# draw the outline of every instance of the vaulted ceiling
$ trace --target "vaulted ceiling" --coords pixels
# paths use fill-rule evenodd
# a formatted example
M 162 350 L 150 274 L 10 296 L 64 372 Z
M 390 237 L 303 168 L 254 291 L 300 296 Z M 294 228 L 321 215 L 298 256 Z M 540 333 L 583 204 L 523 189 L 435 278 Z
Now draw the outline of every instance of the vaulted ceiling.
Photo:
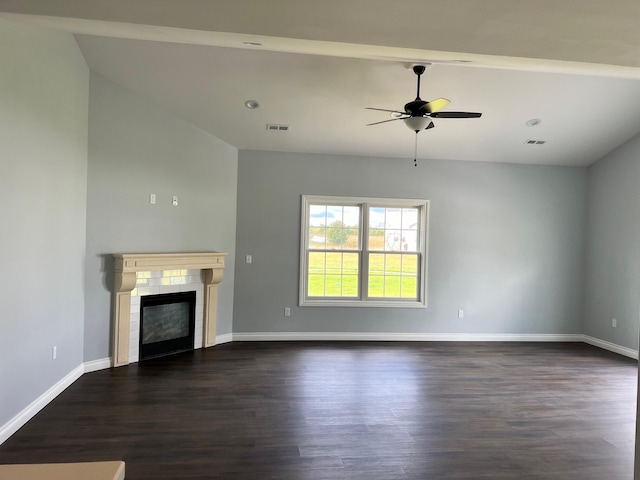
M 640 132 L 640 2 L 627 0 L 606 3 L 592 0 L 565 0 L 557 2 L 494 0 L 331 0 L 311 2 L 304 0 L 43 0 L 34 1 L 0 0 L 0 16 L 11 19 L 74 33 L 90 69 L 241 149 L 328 153 L 413 158 L 414 134 L 400 120 L 369 127 L 365 124 L 392 118 L 386 112 L 365 110 L 365 106 L 399 110 L 416 96 L 416 79 L 410 68 L 413 63 L 429 64 L 422 83 L 421 97 L 426 100 L 444 96 L 452 101 L 444 110 L 483 112 L 480 119 L 435 119 L 436 128 L 419 133 L 419 157 L 431 158 L 559 165 L 589 165 Z M 243 106 L 246 100 L 257 100 L 261 107 L 251 110 Z M 289 130 L 267 130 L 266 124 L 289 125 Z M 532 118 L 542 122 L 532 127 L 525 125 Z M 527 140 L 544 141 L 532 145 Z

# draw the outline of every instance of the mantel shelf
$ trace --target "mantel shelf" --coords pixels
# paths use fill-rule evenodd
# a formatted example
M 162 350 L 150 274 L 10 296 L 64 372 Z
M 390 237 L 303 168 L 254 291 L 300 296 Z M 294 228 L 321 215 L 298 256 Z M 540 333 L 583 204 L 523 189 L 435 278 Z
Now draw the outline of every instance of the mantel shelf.
M 162 253 L 140 254 L 114 254 L 115 262 L 115 272 L 132 272 L 177 269 L 197 269 L 224 268 L 224 258 L 228 253 L 208 252 L 202 253 Z

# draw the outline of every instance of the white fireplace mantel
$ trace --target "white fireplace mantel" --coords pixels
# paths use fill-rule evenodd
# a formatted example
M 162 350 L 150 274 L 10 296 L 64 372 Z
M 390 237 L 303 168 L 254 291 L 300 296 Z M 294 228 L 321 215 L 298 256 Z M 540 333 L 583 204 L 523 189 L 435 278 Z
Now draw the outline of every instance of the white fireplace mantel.
M 129 364 L 130 319 L 131 307 L 131 292 L 136 286 L 136 272 L 179 269 L 199 269 L 204 271 L 204 309 L 203 332 L 203 347 L 215 346 L 216 332 L 217 302 L 217 287 L 223 277 L 224 267 L 224 258 L 228 253 L 210 252 L 203 253 L 165 253 L 143 254 L 114 254 L 115 261 L 114 274 L 114 306 L 113 367 Z

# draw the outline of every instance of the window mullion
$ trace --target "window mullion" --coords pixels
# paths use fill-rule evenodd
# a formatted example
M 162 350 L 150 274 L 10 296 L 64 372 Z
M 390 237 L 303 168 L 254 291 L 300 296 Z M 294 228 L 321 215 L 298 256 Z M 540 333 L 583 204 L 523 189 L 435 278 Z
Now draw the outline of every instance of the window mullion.
M 361 279 L 360 283 L 361 293 L 360 299 L 368 299 L 369 267 L 369 204 L 364 202 L 361 206 L 362 212 L 362 225 L 361 232 L 362 230 L 361 255 L 362 258 L 361 263 Z

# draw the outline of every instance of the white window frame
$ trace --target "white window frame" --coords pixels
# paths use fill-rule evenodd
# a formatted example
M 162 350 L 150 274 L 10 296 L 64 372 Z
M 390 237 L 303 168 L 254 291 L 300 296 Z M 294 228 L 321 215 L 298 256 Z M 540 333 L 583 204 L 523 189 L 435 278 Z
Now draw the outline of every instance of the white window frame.
M 429 201 L 422 199 L 410 199 L 332 196 L 302 195 L 301 216 L 300 274 L 299 289 L 299 306 L 362 307 L 427 308 L 427 302 Z M 360 258 L 359 271 L 358 298 L 327 297 L 323 298 L 307 298 L 307 292 L 309 247 L 308 236 L 311 204 L 318 204 L 348 206 L 360 206 L 360 229 L 359 250 L 349 250 L 348 253 L 359 253 Z M 384 252 L 380 251 L 368 250 L 367 237 L 369 226 L 369 211 L 370 207 L 385 207 L 418 208 L 420 228 L 418 234 L 419 272 L 417 278 L 419 282 L 417 300 L 411 299 L 404 299 L 372 298 L 367 297 L 368 281 L 368 253 L 395 253 L 391 251 Z

